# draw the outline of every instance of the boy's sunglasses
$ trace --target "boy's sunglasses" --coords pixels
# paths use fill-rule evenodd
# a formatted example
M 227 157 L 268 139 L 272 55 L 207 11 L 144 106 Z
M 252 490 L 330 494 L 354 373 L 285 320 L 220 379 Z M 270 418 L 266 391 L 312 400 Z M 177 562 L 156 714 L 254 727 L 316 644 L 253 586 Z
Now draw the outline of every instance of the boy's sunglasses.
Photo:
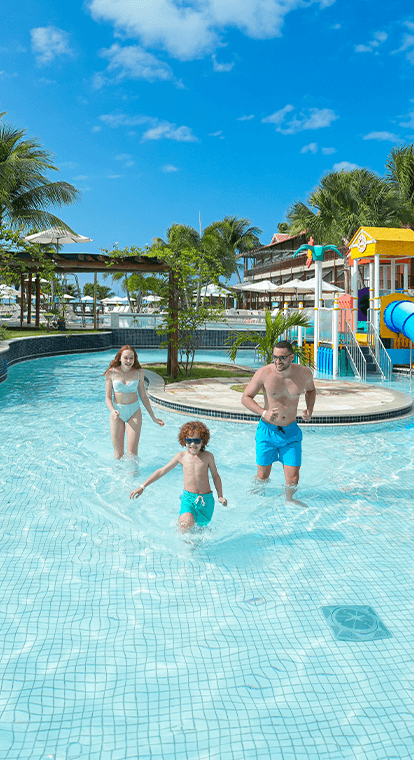
M 200 444 L 202 441 L 202 439 L 200 438 L 185 438 L 185 443 L 188 445 L 192 443 L 193 443 L 196 445 Z

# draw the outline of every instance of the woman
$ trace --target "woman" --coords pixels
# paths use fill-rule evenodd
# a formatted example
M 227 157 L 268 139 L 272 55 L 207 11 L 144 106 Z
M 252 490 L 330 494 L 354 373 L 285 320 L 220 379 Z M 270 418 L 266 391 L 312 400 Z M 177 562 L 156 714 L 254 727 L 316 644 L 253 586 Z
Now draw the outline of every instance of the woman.
M 115 457 L 119 459 L 124 455 L 124 446 L 125 428 L 127 435 L 127 453 L 136 456 L 138 451 L 138 446 L 142 423 L 142 414 L 140 406 L 140 399 L 153 421 L 162 427 L 164 423 L 161 419 L 157 419 L 154 414 L 144 386 L 144 372 L 139 363 L 136 351 L 129 345 L 124 345 L 118 352 L 106 371 L 106 404 L 110 412 L 110 428 Z

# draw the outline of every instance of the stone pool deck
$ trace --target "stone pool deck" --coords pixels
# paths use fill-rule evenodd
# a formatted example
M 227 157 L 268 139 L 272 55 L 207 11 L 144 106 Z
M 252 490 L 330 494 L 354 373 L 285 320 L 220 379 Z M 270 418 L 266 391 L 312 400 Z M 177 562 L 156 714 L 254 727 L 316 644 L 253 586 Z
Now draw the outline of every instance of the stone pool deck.
M 317 392 L 314 414 L 310 422 L 305 423 L 300 415 L 305 406 L 304 396 L 300 397 L 297 421 L 304 425 L 343 425 L 387 422 L 393 419 L 411 416 L 414 412 L 412 397 L 402 392 L 378 385 L 361 384 L 344 380 L 316 379 L 315 383 Z M 258 417 L 250 413 L 241 403 L 241 391 L 231 390 L 234 385 L 247 384 L 246 376 L 234 376 L 230 378 L 215 378 L 200 380 L 186 380 L 165 386 L 163 379 L 152 371 L 144 370 L 149 383 L 148 394 L 152 403 L 159 408 L 196 417 L 207 417 L 245 423 L 257 423 Z M 247 367 L 239 367 L 245 370 L 252 369 Z M 260 395 L 257 403 L 262 403 Z

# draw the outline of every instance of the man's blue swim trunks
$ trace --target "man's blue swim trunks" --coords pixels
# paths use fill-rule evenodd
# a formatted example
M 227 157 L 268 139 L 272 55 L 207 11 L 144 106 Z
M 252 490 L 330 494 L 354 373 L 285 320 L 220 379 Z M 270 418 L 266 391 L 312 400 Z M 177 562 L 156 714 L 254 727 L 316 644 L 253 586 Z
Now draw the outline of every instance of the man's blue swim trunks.
M 302 433 L 296 421 L 288 425 L 283 427 L 271 424 L 261 419 L 258 425 L 256 433 L 256 464 L 262 466 L 268 466 L 278 461 L 285 465 L 299 467 L 301 464 L 301 449 Z
M 206 526 L 211 520 L 214 510 L 214 498 L 212 492 L 204 494 L 198 494 L 184 490 L 181 496 L 181 504 L 180 515 L 184 513 L 191 513 L 194 517 L 196 524 L 200 526 Z

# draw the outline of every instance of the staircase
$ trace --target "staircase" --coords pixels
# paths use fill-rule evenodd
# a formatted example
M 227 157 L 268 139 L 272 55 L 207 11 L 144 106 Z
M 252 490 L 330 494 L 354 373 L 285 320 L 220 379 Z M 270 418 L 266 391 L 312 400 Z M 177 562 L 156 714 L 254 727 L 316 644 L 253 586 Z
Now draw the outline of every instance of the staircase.
M 379 369 L 374 357 L 369 346 L 366 344 L 359 343 L 360 347 L 365 359 L 366 363 L 366 374 L 371 378 L 376 377 L 381 378 L 382 374 Z

